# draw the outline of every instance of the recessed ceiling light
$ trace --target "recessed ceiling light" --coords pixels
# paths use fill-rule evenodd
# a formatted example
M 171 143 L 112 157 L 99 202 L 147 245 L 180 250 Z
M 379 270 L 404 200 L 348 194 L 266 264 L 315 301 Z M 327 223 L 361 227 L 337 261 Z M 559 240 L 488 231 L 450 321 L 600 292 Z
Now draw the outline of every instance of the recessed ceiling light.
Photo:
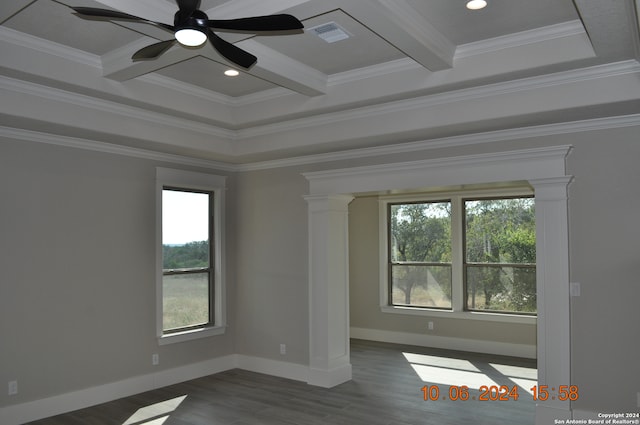
M 230 77 L 234 77 L 239 75 L 239 71 L 238 71 L 234 69 L 229 69 L 225 71 L 224 72 L 225 75 Z
M 484 0 L 471 0 L 467 2 L 466 7 L 471 10 L 477 10 L 482 9 L 487 6 L 487 2 Z

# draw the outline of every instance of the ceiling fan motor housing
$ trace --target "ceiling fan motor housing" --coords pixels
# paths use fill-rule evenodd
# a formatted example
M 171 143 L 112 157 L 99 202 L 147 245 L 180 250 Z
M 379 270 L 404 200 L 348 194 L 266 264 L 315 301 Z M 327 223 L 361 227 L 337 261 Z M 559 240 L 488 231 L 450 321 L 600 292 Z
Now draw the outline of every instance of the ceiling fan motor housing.
M 207 27 L 208 18 L 206 14 L 198 10 L 194 10 L 189 16 L 185 18 L 181 10 L 175 14 L 174 20 L 175 34 L 176 39 L 182 44 L 186 46 L 196 47 L 204 43 L 207 39 L 208 25 Z
M 195 10 L 191 15 L 185 18 L 181 15 L 181 11 L 176 12 L 174 16 L 174 26 L 176 30 L 187 29 L 192 29 L 199 30 L 205 32 L 207 28 L 208 17 L 203 11 Z

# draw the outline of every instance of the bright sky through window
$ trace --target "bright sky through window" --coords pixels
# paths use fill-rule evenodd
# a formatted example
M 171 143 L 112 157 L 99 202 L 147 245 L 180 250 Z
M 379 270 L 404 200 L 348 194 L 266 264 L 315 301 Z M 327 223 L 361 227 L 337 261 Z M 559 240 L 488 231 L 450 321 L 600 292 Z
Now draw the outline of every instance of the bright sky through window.
M 163 244 L 168 245 L 181 245 L 190 242 L 208 240 L 208 204 L 209 198 L 208 194 L 202 193 L 190 192 L 167 190 L 163 190 L 162 205 L 162 236 Z

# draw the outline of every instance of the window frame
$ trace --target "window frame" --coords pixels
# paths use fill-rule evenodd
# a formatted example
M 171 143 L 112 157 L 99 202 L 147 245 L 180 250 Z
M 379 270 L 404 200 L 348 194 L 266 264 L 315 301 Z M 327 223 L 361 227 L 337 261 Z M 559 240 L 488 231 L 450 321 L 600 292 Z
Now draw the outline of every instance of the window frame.
M 216 201 L 214 192 L 210 190 L 201 190 L 188 187 L 163 186 L 162 190 L 163 196 L 166 191 L 201 194 L 208 196 L 207 211 L 207 234 L 209 243 L 208 246 L 208 267 L 185 268 L 179 269 L 164 269 L 164 263 L 162 268 L 163 279 L 167 276 L 180 276 L 207 273 L 207 282 L 208 315 L 206 323 L 180 327 L 166 330 L 164 327 L 164 318 L 163 321 L 163 335 L 169 335 L 209 327 L 214 327 L 216 323 L 215 318 L 215 257 L 215 225 L 214 227 L 215 213 L 214 215 Z
M 505 312 L 466 310 L 465 306 L 466 302 L 465 283 L 463 274 L 465 269 L 463 201 L 468 199 L 495 198 L 533 197 L 535 191 L 529 186 L 517 186 L 498 188 L 484 188 L 468 190 L 455 188 L 450 190 L 443 190 L 406 194 L 396 194 L 379 196 L 379 272 L 379 287 L 380 309 L 384 313 L 421 316 L 426 317 L 466 319 L 512 323 L 535 324 L 537 320 L 537 315 Z M 390 304 L 389 235 L 389 204 L 444 201 L 450 199 L 452 206 L 451 221 L 451 232 L 452 242 L 451 253 L 452 309 L 447 309 L 411 306 L 399 306 Z
M 533 194 L 527 195 L 513 195 L 469 196 L 471 197 L 464 196 L 460 198 L 460 202 L 462 225 L 462 240 L 461 240 L 463 251 L 462 261 L 463 285 L 463 300 L 464 311 L 489 313 L 506 314 L 522 316 L 537 317 L 537 313 L 507 311 L 503 312 L 496 310 L 473 309 L 469 307 L 468 280 L 469 269 L 473 268 L 488 267 L 506 267 L 536 270 L 536 263 L 491 263 L 469 262 L 467 258 L 467 234 L 466 229 L 467 219 L 466 212 L 467 214 L 466 202 L 470 201 L 497 200 L 520 199 L 530 199 L 534 200 L 534 209 L 535 207 L 535 198 Z
M 156 335 L 160 345 L 175 343 L 224 334 L 226 330 L 225 275 L 224 225 L 225 221 L 224 213 L 226 177 L 217 175 L 159 167 L 156 170 Z M 162 197 L 164 189 L 196 192 L 210 194 L 209 212 L 210 216 L 209 231 L 212 235 L 209 248 L 210 252 L 209 277 L 209 320 L 207 324 L 187 327 L 165 332 L 163 324 L 163 278 L 165 274 L 163 266 L 162 227 Z
M 434 266 L 448 266 L 452 274 L 453 263 L 417 261 L 409 261 L 403 262 L 397 261 L 393 261 L 392 256 L 392 243 L 386 242 L 386 249 L 387 252 L 385 261 L 387 262 L 387 296 L 389 306 L 396 307 L 427 308 L 431 310 L 436 310 L 451 311 L 451 308 L 445 307 L 430 307 L 399 304 L 394 304 L 392 300 L 393 296 L 393 266 L 398 265 L 402 265 L 423 266 L 427 267 Z M 429 200 L 424 200 L 405 202 L 402 200 L 396 202 L 392 201 L 387 202 L 385 211 L 386 215 L 387 228 L 386 232 L 387 236 L 387 242 L 391 240 L 392 229 L 391 210 L 394 205 L 428 204 L 429 203 L 451 203 L 450 199 L 431 199 Z M 453 289 L 453 281 L 452 286 Z

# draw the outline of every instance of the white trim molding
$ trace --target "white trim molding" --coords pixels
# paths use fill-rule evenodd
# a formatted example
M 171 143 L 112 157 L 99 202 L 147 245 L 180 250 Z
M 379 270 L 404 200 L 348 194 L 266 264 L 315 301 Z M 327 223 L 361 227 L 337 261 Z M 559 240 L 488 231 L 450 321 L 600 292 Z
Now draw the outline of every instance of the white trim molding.
M 226 177 L 217 175 L 160 167 L 156 167 L 156 312 L 156 330 L 159 345 L 163 345 L 224 334 L 227 326 L 226 305 L 226 286 L 225 207 Z M 214 200 L 213 213 L 213 249 L 215 254 L 214 258 L 213 293 L 213 320 L 214 326 L 174 333 L 164 333 L 163 326 L 163 279 L 162 226 L 162 194 L 165 186 L 171 186 L 189 189 L 204 190 L 213 192 Z
M 310 361 L 309 384 L 324 387 L 333 387 L 351 379 L 352 375 L 350 360 L 349 331 L 348 242 L 348 204 L 353 200 L 353 196 L 336 194 L 325 196 L 307 196 L 309 227 L 309 336 Z
M 304 382 L 308 380 L 309 368 L 305 365 L 285 362 L 237 354 L 231 354 L 225 356 L 144 375 L 129 378 L 115 382 L 32 401 L 0 408 L 0 424 L 5 425 L 17 425 L 93 406 L 129 396 L 234 369 L 240 369 Z
M 309 182 L 309 198 L 334 198 L 339 195 L 349 197 L 359 193 L 379 193 L 397 190 L 418 191 L 434 187 L 446 187 L 472 184 L 526 182 L 533 186 L 536 205 L 538 332 L 537 358 L 538 362 L 538 385 L 571 385 L 569 271 L 567 187 L 573 177 L 566 175 L 566 157 L 573 147 L 564 145 L 551 147 L 398 163 L 307 173 L 303 174 Z M 336 252 L 331 263 L 315 264 L 310 270 L 310 287 L 314 286 L 317 279 L 326 279 L 335 269 L 348 271 L 348 256 L 341 254 L 348 251 L 344 241 L 335 234 L 338 228 L 332 229 L 333 237 L 329 240 L 326 235 L 327 227 L 314 225 L 310 220 L 309 233 L 309 247 L 320 246 L 327 252 Z M 328 298 L 314 299 L 310 300 L 310 327 L 329 326 L 324 333 L 339 332 L 348 325 L 348 314 L 344 322 L 335 317 L 327 317 L 330 311 Z M 550 417 L 571 418 L 571 407 L 569 401 L 550 400 L 536 404 L 536 425 L 547 424 Z M 332 284 L 335 292 L 348 292 L 348 277 Z M 346 232 L 347 225 L 339 227 Z
M 0 408 L 0 422 L 4 425 L 16 425 L 37 420 L 96 405 L 144 392 L 236 368 L 237 362 L 236 355 L 229 355 L 212 359 L 201 362 L 165 370 L 150 374 L 129 378 L 115 382 L 32 401 Z
M 414 333 L 352 327 L 350 327 L 351 338 L 406 345 L 445 349 L 479 353 L 501 355 L 532 359 L 536 359 L 536 346 L 532 345 L 509 343 L 438 336 Z

